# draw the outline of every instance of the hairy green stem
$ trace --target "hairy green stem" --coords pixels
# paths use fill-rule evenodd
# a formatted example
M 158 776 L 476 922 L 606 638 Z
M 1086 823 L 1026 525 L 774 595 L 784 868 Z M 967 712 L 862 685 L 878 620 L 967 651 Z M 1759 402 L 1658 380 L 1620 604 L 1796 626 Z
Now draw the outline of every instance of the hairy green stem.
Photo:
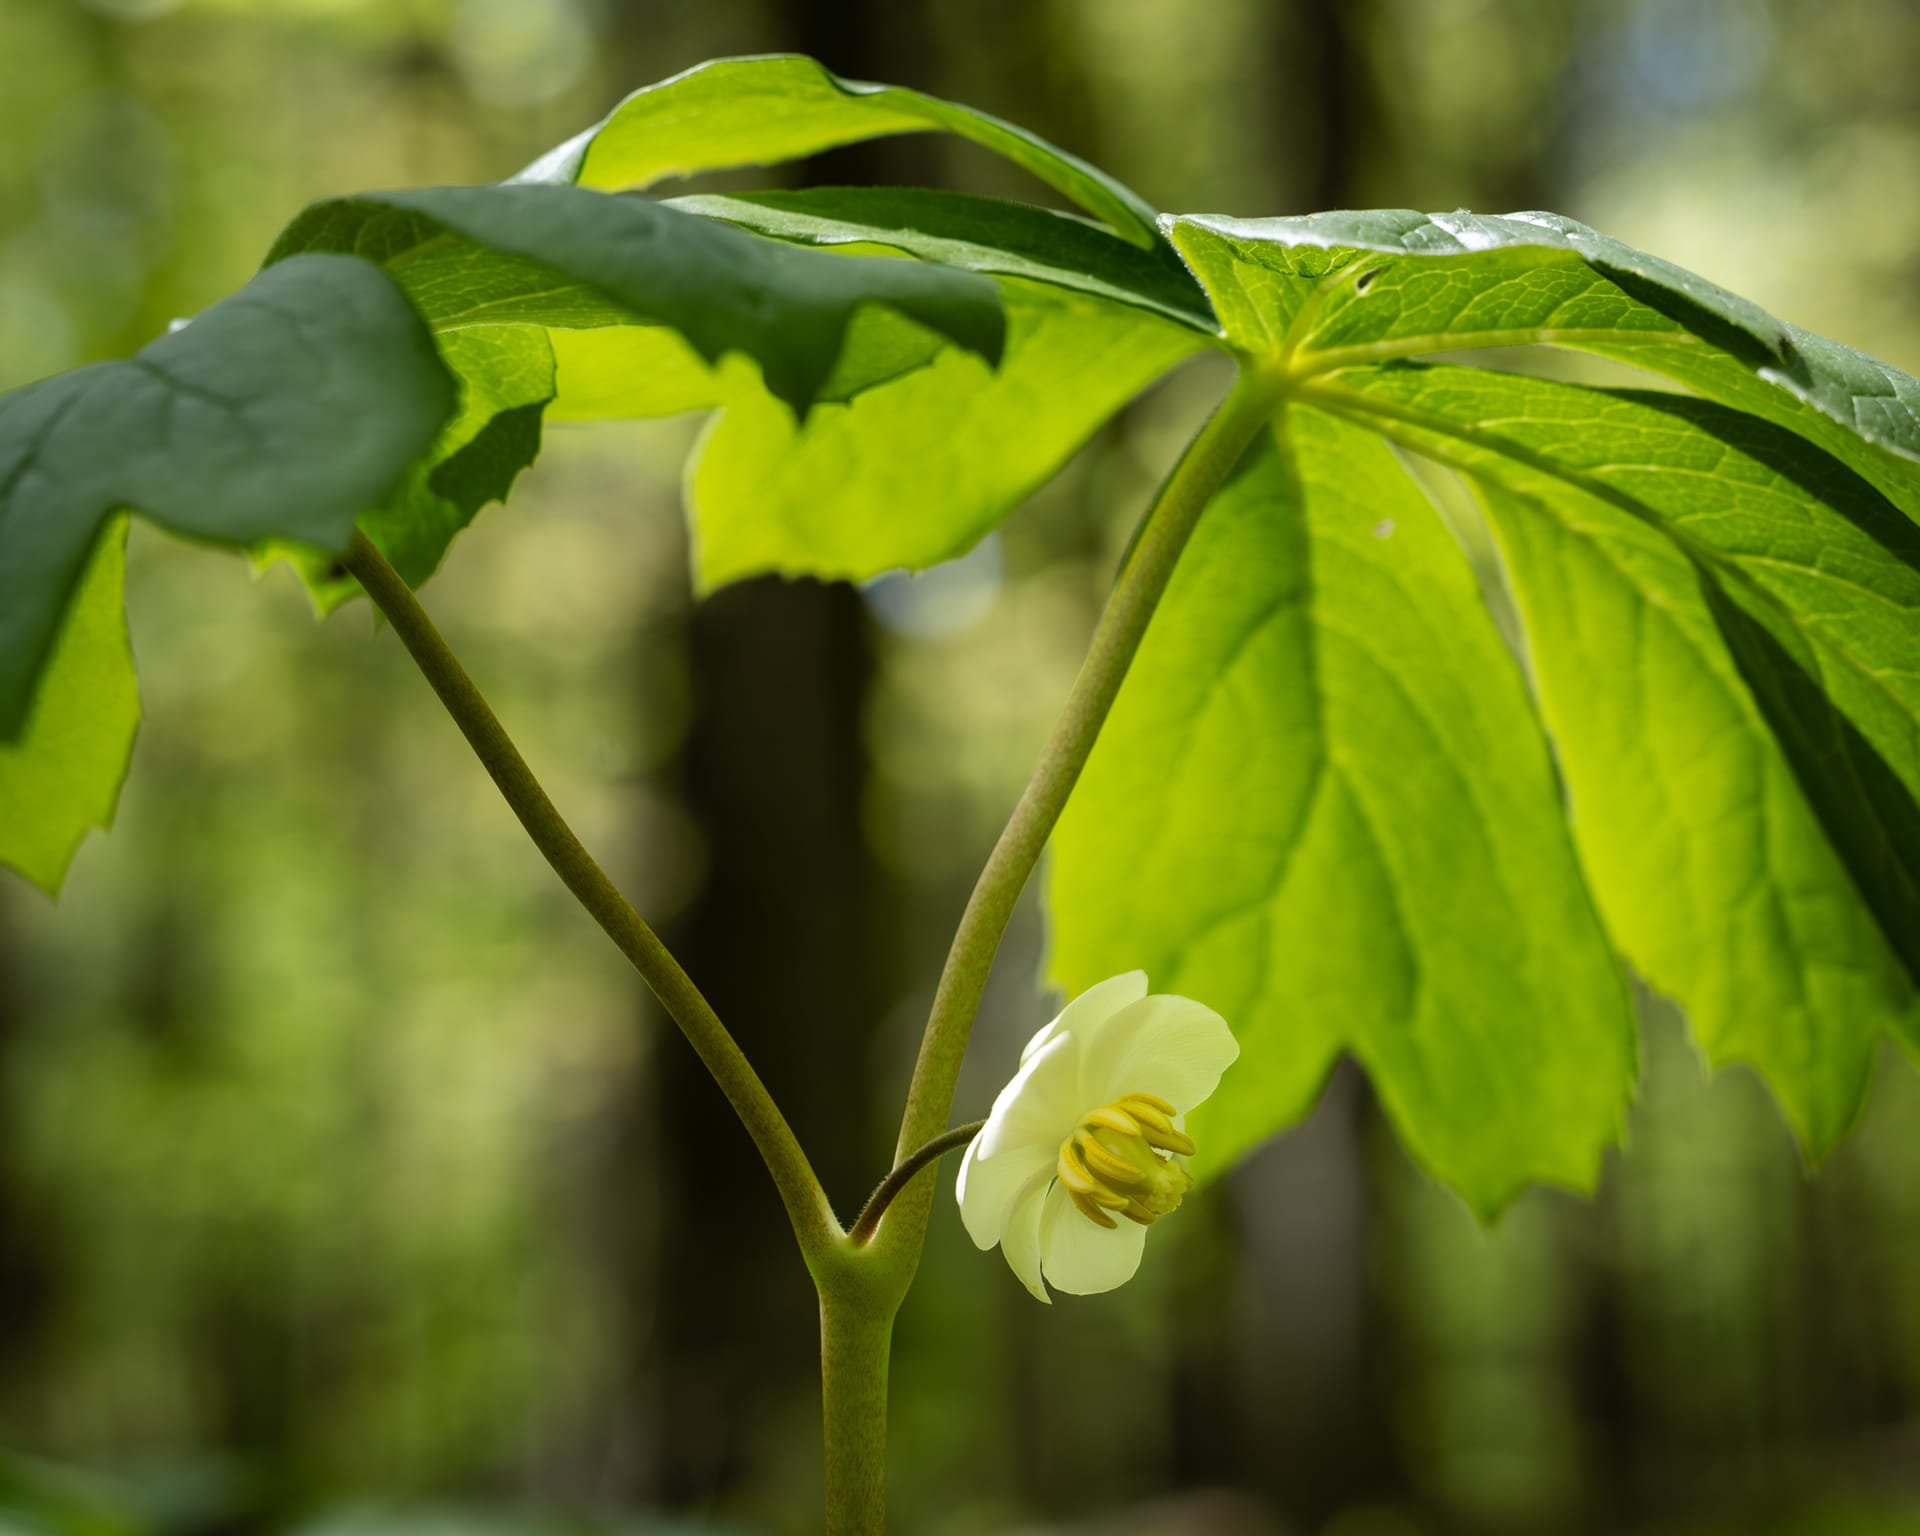
M 575 897 L 634 966 L 695 1049 L 752 1138 L 772 1176 L 810 1268 L 841 1238 L 839 1225 L 795 1135 L 746 1057 L 691 979 L 580 842 L 539 783 L 488 704 L 403 579 L 364 535 L 358 533 L 342 562 L 383 613 L 542 855 Z
M 821 1347 L 827 1536 L 883 1536 L 886 1520 L 886 1450 L 888 1378 L 892 1328 L 899 1296 L 874 1296 L 869 1288 L 828 1283 L 821 1288 Z
M 1075 682 L 1032 775 L 974 887 L 943 968 L 912 1079 L 898 1142 L 901 1153 L 929 1141 L 947 1122 L 965 1048 L 997 950 L 1013 910 L 1089 756 L 1172 572 L 1200 516 L 1273 413 L 1277 396 L 1276 382 L 1248 364 L 1228 397 L 1189 445 L 1146 517 L 1111 594 Z M 931 1201 L 932 1181 L 923 1177 L 908 1181 L 877 1241 L 912 1265 L 916 1261 Z
M 920 1170 L 946 1153 L 965 1146 L 987 1125 L 985 1119 L 956 1127 L 935 1138 L 900 1160 L 871 1195 L 846 1236 L 856 1246 L 863 1245 L 870 1240 L 888 1206 Z

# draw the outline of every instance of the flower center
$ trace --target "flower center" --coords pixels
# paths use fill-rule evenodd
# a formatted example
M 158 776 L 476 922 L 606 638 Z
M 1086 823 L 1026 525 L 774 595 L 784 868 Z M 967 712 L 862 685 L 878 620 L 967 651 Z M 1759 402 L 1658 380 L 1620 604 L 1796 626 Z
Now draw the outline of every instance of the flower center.
M 1173 1125 L 1174 1106 L 1162 1098 L 1146 1093 L 1130 1093 L 1083 1116 L 1072 1134 L 1061 1145 L 1056 1166 L 1057 1176 L 1082 1214 L 1102 1227 L 1115 1228 L 1115 1213 L 1146 1226 L 1177 1208 L 1194 1179 L 1172 1154 L 1188 1156 L 1196 1152 L 1195 1143 Z

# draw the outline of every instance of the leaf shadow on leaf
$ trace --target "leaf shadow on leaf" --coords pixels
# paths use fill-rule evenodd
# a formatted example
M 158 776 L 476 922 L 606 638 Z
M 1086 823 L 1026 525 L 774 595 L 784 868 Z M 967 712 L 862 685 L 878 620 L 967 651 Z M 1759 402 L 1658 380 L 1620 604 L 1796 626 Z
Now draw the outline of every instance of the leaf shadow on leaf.
M 1729 595 L 1711 572 L 1697 567 L 1707 605 L 1753 699 L 1767 721 L 1807 801 L 1852 876 L 1863 900 L 1910 979 L 1920 985 L 1920 886 L 1913 873 L 1920 868 L 1920 804 L 1890 764 L 1779 639 Z
M 1643 276 L 1625 268 L 1601 261 L 1589 255 L 1589 264 L 1630 297 L 1661 314 L 1752 369 L 1775 368 L 1794 359 L 1790 345 L 1782 335 L 1778 349 L 1723 314 L 1670 285 Z
M 1920 572 L 1920 528 L 1859 473 L 1806 438 L 1753 415 L 1708 399 L 1658 389 L 1608 389 L 1609 395 L 1664 414 L 1711 435 L 1797 486 L 1810 499 L 1844 518 L 1872 540 L 1891 558 Z

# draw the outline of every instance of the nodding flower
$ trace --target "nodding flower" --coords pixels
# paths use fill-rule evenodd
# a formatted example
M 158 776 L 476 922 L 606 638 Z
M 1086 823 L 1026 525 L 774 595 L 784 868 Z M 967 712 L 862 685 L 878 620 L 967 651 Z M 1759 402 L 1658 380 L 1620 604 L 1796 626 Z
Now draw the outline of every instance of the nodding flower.
M 1017 1277 L 1039 1301 L 1050 1302 L 1047 1284 L 1074 1295 L 1108 1291 L 1130 1279 L 1139 1267 L 1148 1228 L 1177 1208 L 1193 1180 L 1182 1160 L 1196 1150 L 1185 1130 L 1185 1115 L 1211 1094 L 1240 1049 L 1221 1015 L 1193 1000 L 1169 994 L 1149 995 L 1144 971 L 1112 977 L 1080 995 L 1026 1045 L 1018 1072 L 997 1097 L 985 1126 L 970 1144 L 961 1165 L 956 1191 L 967 1230 L 981 1250 L 999 1246 Z

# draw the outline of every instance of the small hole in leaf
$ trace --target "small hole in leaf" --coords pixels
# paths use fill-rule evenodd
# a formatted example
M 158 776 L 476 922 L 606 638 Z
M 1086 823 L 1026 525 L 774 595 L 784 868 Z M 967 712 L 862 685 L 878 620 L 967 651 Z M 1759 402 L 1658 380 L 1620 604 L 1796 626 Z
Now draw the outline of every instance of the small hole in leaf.
M 350 574 L 344 564 L 336 561 L 330 564 L 326 571 L 323 579 L 328 582 L 337 582 L 347 580 Z
M 1384 268 L 1373 268 L 1359 275 L 1355 281 L 1355 292 L 1364 293 L 1376 277 L 1380 275 Z

